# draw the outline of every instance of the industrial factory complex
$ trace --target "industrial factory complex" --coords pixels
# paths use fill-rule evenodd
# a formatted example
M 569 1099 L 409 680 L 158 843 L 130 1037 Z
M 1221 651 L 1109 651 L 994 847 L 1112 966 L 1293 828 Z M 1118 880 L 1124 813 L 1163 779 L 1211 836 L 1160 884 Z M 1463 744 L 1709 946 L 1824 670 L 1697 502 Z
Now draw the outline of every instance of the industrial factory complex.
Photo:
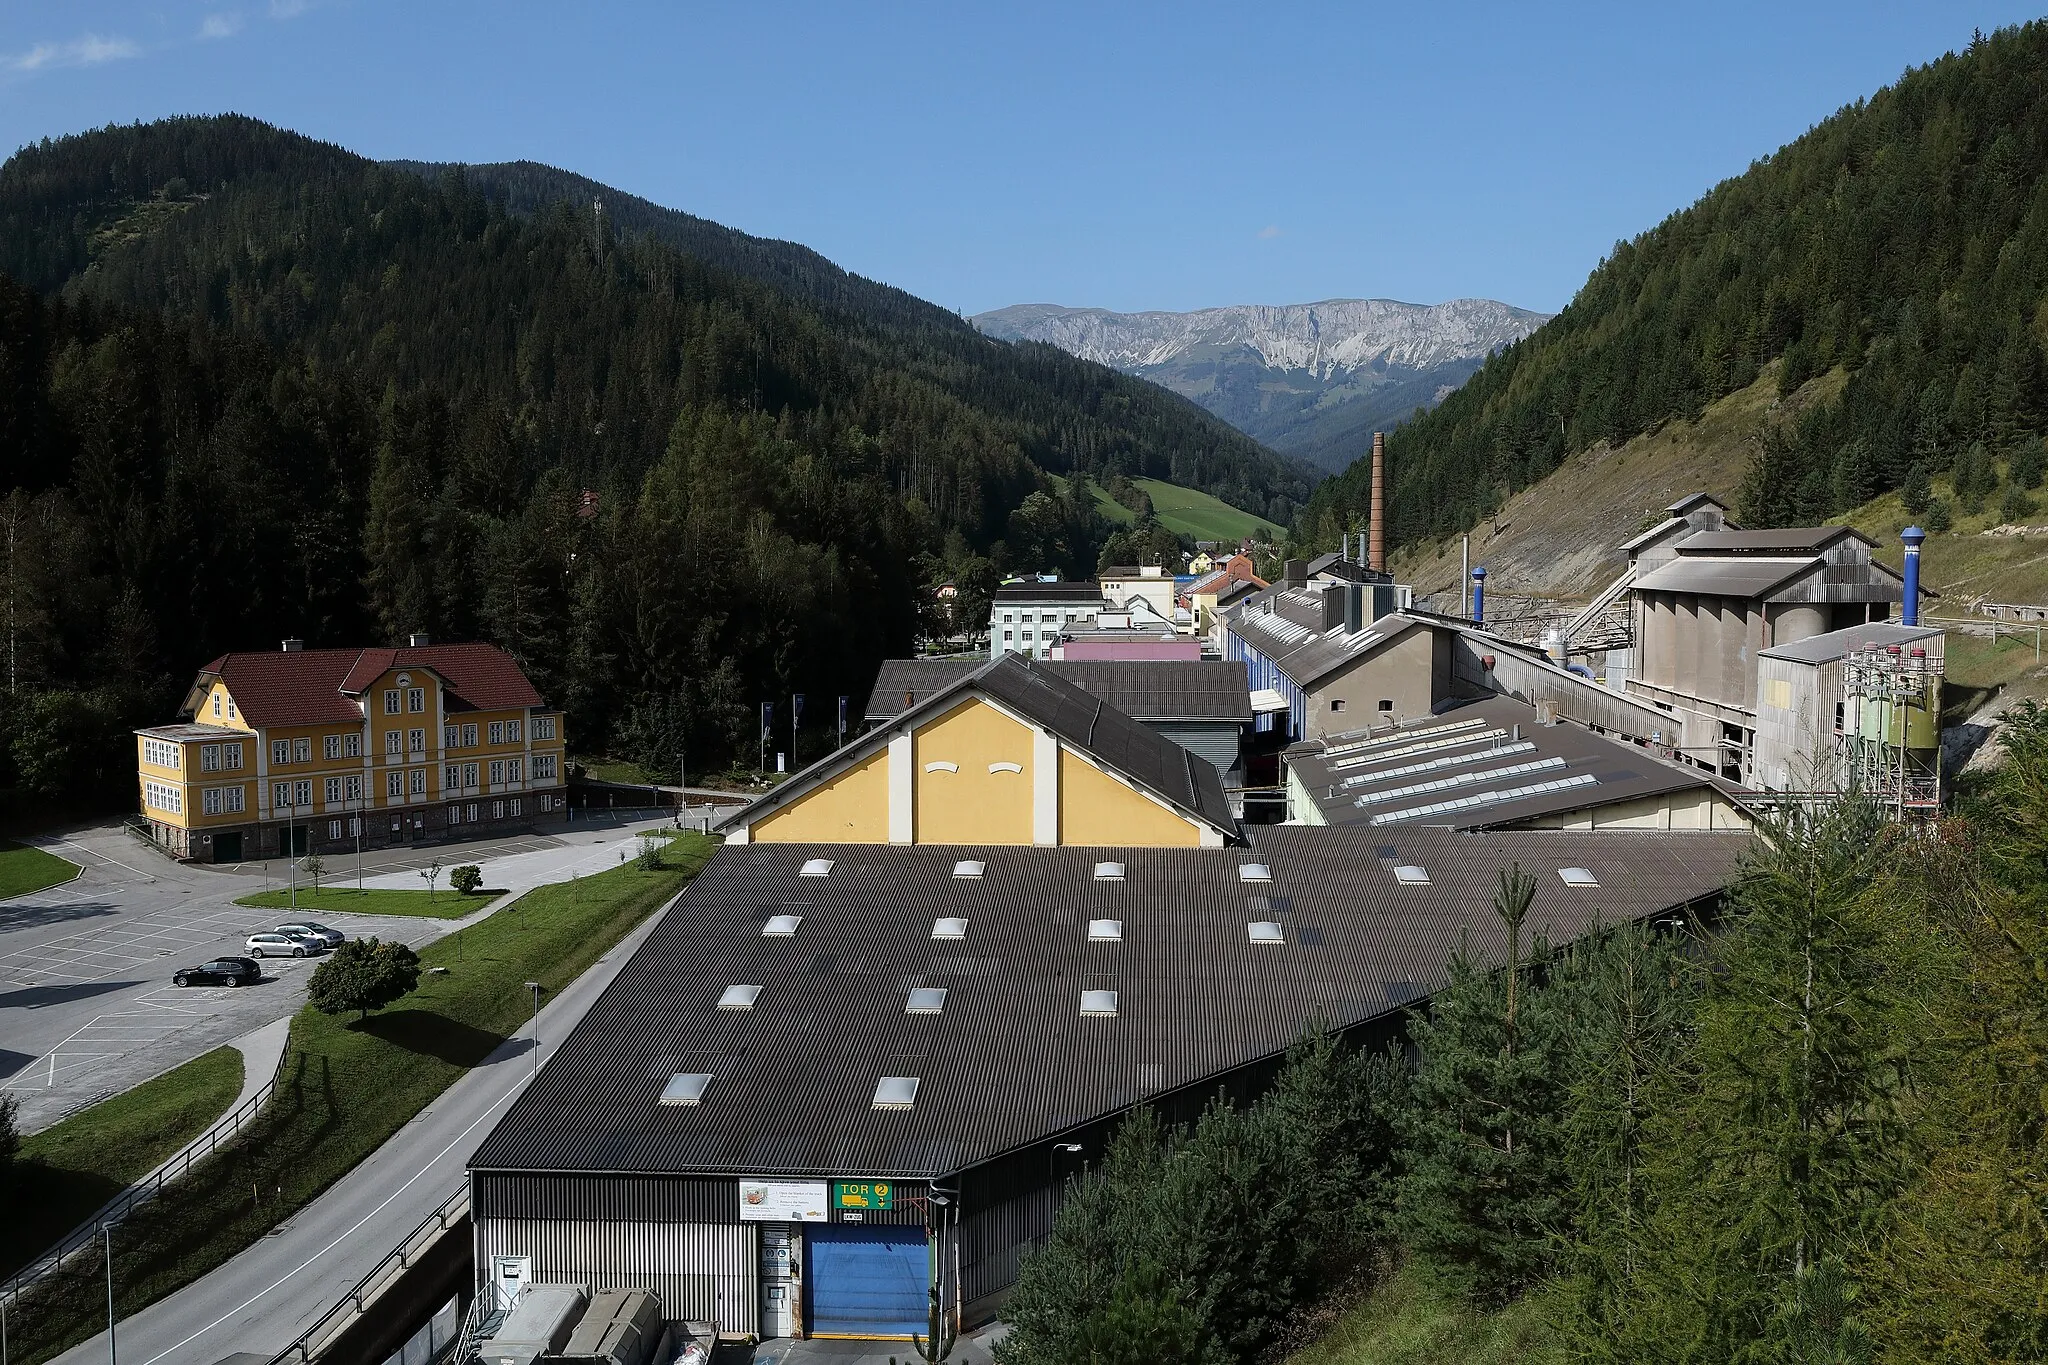
M 1902 576 L 1873 561 L 1871 540 L 1848 528 L 1742 531 L 1712 498 L 1695 497 L 1627 545 L 1628 571 L 1590 607 L 1530 640 L 1485 619 L 1483 574 L 1458 612 L 1429 612 L 1387 574 L 1378 535 L 1260 582 L 1241 571 L 1198 608 L 1174 597 L 1171 575 L 1125 571 L 1126 602 L 1101 585 L 1025 584 L 998 600 L 986 658 L 893 661 L 882 669 L 858 737 L 723 822 L 724 845 L 476 1152 L 470 1170 L 478 1273 L 503 1304 L 536 1283 L 652 1290 L 670 1320 L 708 1322 L 723 1336 L 907 1337 L 924 1331 L 934 1291 L 945 1314 L 969 1325 L 996 1315 L 1025 1255 L 1047 1234 L 1062 1190 L 1138 1105 L 1184 1121 L 1218 1095 L 1254 1095 L 1306 1027 L 1380 1046 L 1446 981 L 1454 955 L 1499 967 L 1509 948 L 1490 901 L 1498 871 L 1518 865 L 1538 882 L 1530 928 L 1557 945 L 1622 922 L 1710 916 L 1767 808 L 1856 782 L 1913 815 L 1937 801 L 1942 635 L 1918 624 L 1917 540 Z

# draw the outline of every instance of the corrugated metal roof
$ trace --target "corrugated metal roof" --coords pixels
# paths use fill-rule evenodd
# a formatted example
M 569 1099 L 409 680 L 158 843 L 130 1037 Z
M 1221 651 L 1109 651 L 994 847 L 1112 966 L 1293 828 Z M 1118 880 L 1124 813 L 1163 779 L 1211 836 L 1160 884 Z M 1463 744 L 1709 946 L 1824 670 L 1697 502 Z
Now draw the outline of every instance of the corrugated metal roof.
M 1255 598 L 1230 616 L 1229 628 L 1274 663 L 1296 686 L 1307 688 L 1353 661 L 1389 644 L 1425 622 L 1405 613 L 1393 612 L 1367 623 L 1359 633 L 1346 634 L 1341 626 L 1327 631 L 1320 628 L 1320 614 L 1314 629 L 1285 615 L 1286 593 L 1270 598 L 1279 610 L 1267 613 L 1263 602 Z
M 1193 720 L 1248 721 L 1254 718 L 1249 699 L 1247 670 L 1242 661 L 1142 660 L 1115 661 L 1053 660 L 1033 664 L 1069 681 L 1140 721 Z M 884 660 L 864 714 L 869 722 L 892 719 L 906 710 L 905 694 L 917 701 L 961 679 L 983 664 L 980 660 Z
M 1605 737 L 1572 722 L 1540 725 L 1535 707 L 1511 697 L 1496 696 L 1371 734 L 1338 735 L 1292 747 L 1285 755 L 1301 786 L 1330 825 L 1432 825 L 1466 829 L 1496 828 L 1546 816 L 1699 788 L 1727 789 L 1708 773 L 1666 761 L 1641 746 Z M 1467 799 L 1510 791 L 1512 797 L 1482 801 Z
M 1694 594 L 1753 598 L 1763 596 L 1789 580 L 1825 563 L 1820 557 L 1782 557 L 1755 555 L 1720 557 L 1681 556 L 1650 571 L 1632 584 L 1634 591 L 1664 591 Z
M 1913 626 L 1887 621 L 1861 624 L 1761 650 L 1761 656 L 1809 664 L 1820 664 L 1843 658 L 1853 651 L 1871 646 L 1897 645 L 1904 649 L 1927 640 L 1943 637 L 1941 629 Z
M 794 872 L 818 847 L 737 844 L 721 848 L 477 1151 L 470 1164 L 481 1169 L 926 1177 L 945 1174 L 1283 1051 L 1312 1018 L 1347 1026 L 1394 1012 L 1442 983 L 1460 946 L 1486 964 L 1503 959 L 1506 934 L 1490 909 L 1497 869 L 1515 861 L 1538 876 L 1528 930 L 1561 944 L 1589 928 L 1666 911 L 1710 895 L 1730 877 L 1747 837 L 1720 834 L 1512 833 L 1264 827 L 1252 832 L 1254 853 L 1273 870 L 1271 885 L 1242 885 L 1243 849 L 1123 849 L 1124 881 L 1094 880 L 1098 849 L 981 848 L 987 878 L 955 880 L 956 849 L 836 845 L 833 878 L 800 883 Z M 714 1076 L 699 1107 L 661 1106 L 659 1093 L 676 1073 Z M 913 1110 L 875 1110 L 874 1087 L 886 1075 L 921 1079 Z M 717 1011 L 716 996 L 731 980 L 764 985 L 753 1012 Z M 781 909 L 805 915 L 802 940 L 762 939 L 763 917 Z M 1082 989 L 1117 990 L 1117 1018 L 1082 1018 L 1076 1004 Z M 942 1015 L 905 1014 L 908 989 L 946 987 Z M 965 942 L 932 942 L 928 925 L 944 914 L 970 919 Z M 1104 916 L 1124 921 L 1123 943 L 1089 942 L 1085 923 Z M 1562 866 L 1591 869 L 1601 886 L 1574 890 L 1555 874 Z M 1396 885 L 1394 864 L 1426 866 L 1428 886 Z M 1280 924 L 1282 944 L 1252 944 L 1251 922 Z
M 1680 555 L 1740 552 L 1814 553 L 1846 536 L 1874 545 L 1869 537 L 1851 526 L 1828 526 L 1750 530 L 1735 529 L 1699 532 L 1680 542 L 1677 548 Z

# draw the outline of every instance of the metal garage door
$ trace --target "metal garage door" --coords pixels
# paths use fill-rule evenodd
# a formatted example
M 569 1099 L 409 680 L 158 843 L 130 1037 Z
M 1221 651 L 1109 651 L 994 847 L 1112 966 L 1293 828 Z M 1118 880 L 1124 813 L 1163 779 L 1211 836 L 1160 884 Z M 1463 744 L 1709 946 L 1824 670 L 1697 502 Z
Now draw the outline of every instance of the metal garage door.
M 905 1338 L 928 1330 L 929 1257 L 923 1228 L 915 1226 L 814 1225 L 806 1228 L 811 1334 L 820 1336 Z

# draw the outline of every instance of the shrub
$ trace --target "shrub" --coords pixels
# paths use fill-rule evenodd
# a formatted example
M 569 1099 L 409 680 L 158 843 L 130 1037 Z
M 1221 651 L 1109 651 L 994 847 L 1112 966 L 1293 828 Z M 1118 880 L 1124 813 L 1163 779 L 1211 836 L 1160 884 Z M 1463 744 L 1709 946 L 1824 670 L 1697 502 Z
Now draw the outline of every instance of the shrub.
M 459 894 L 468 895 L 478 890 L 482 883 L 482 873 L 480 867 L 472 864 L 459 866 L 451 870 L 449 877 L 451 887 Z
M 324 1014 L 337 1015 L 356 1010 L 360 1022 L 371 1009 L 379 1009 L 403 997 L 417 986 L 420 973 L 419 957 L 409 946 L 398 942 L 386 943 L 374 938 L 346 941 L 313 971 L 308 988 L 309 1002 Z

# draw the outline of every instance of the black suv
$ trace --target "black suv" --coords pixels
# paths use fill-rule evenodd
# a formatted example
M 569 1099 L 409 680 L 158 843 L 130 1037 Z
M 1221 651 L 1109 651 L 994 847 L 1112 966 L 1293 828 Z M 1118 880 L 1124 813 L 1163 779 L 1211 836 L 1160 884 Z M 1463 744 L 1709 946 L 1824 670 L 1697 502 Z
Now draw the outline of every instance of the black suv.
M 197 985 L 219 985 L 240 986 L 257 982 L 261 975 L 261 967 L 252 959 L 241 957 L 228 957 L 207 962 L 201 965 L 178 970 L 173 977 L 174 984 L 181 987 Z

